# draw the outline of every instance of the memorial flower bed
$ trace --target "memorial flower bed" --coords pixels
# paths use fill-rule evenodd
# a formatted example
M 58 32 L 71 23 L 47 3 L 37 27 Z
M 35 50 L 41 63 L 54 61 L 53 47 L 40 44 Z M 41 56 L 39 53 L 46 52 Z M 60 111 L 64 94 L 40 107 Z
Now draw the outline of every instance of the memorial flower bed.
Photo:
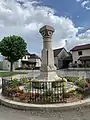
M 73 88 L 73 84 L 69 83 L 71 84 L 68 86 L 72 88 L 68 88 L 66 79 L 64 79 L 52 82 L 48 81 L 49 82 L 45 82 L 37 80 L 36 81 L 29 79 L 25 78 L 22 80 L 15 79 L 11 80 L 7 80 L 3 79 L 3 83 L 2 94 L 3 95 L 7 97 L 9 98 L 7 99 L 10 99 L 21 102 L 29 103 L 44 104 L 66 102 L 70 102 L 70 101 L 72 102 L 82 99 L 83 90 L 79 87 L 75 89 L 71 89 Z

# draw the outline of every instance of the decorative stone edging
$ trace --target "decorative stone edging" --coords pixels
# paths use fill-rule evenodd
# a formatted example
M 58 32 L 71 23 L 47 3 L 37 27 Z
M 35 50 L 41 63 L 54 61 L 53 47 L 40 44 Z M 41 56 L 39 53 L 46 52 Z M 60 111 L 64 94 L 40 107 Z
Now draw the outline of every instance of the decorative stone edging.
M 86 107 L 90 106 L 90 99 L 89 98 L 85 100 L 82 100 L 78 102 L 71 103 L 67 103 L 53 104 L 48 104 L 44 105 L 38 104 L 31 104 L 18 102 L 6 99 L 5 97 L 1 95 L 1 91 L 2 91 L 0 88 L 0 102 L 1 104 L 11 108 L 22 110 L 52 110 L 56 111 L 61 110 L 70 110 L 81 107 Z

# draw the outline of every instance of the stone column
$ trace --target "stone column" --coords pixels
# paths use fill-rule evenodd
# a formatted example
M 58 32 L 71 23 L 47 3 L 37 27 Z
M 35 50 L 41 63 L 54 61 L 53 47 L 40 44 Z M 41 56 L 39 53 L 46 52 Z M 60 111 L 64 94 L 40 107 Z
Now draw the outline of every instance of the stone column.
M 46 72 L 55 71 L 56 69 L 56 67 L 54 65 L 54 56 L 52 48 L 52 44 L 50 43 L 53 41 L 51 41 L 54 30 L 54 28 L 50 26 L 46 25 L 47 26 L 42 27 L 39 32 L 40 32 L 43 37 L 43 44 L 42 57 L 41 72 Z

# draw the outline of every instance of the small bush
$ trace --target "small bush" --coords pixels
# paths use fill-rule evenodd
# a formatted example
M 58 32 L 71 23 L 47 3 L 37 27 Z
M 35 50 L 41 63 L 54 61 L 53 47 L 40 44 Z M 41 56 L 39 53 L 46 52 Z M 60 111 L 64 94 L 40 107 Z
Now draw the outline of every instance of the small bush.
M 69 93 L 74 95 L 76 92 L 76 90 L 71 90 Z
M 80 94 L 83 94 L 84 92 L 85 91 L 81 88 L 76 88 L 76 92 Z
M 86 81 L 84 80 L 79 80 L 75 82 L 76 85 L 82 88 L 84 88 L 84 87 L 86 83 Z
M 66 77 L 66 78 L 68 82 L 73 82 L 74 84 L 77 80 L 78 81 L 79 78 L 77 77 Z

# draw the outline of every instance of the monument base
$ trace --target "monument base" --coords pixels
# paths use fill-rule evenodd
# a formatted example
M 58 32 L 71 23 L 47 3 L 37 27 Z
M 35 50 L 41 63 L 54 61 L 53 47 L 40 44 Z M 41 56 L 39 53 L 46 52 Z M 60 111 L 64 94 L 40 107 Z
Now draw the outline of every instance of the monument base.
M 40 74 L 36 79 L 40 80 L 41 81 L 54 81 L 59 80 L 60 77 L 57 75 L 56 71 L 44 72 L 41 71 Z

